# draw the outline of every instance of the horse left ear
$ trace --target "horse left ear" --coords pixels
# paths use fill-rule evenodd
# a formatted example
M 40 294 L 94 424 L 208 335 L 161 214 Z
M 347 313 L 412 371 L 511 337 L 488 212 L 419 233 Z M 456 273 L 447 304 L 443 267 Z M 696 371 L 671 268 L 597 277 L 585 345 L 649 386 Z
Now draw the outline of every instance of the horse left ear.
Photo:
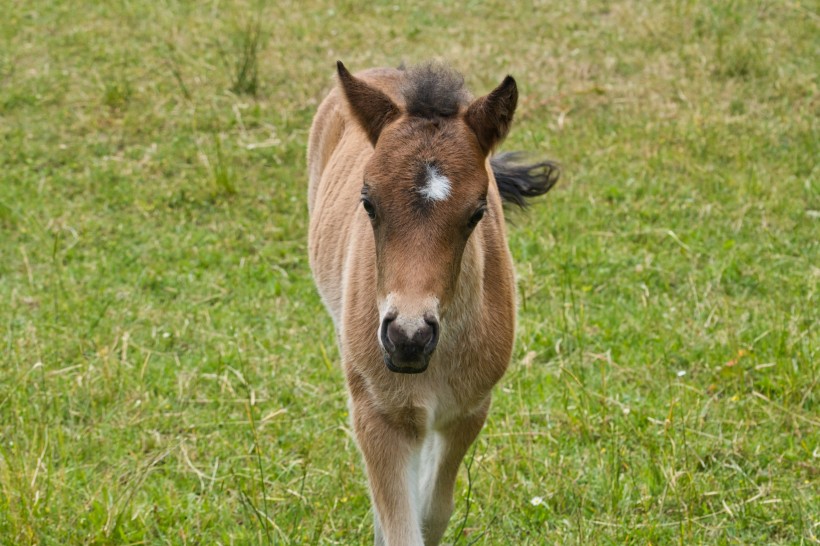
M 399 117 L 401 111 L 386 94 L 355 77 L 349 72 L 341 61 L 337 61 L 338 76 L 341 87 L 355 117 L 367 134 L 374 147 L 381 132 L 387 124 Z
M 476 100 L 469 106 L 465 115 L 465 120 L 475 133 L 484 153 L 488 155 L 496 145 L 505 138 L 510 128 L 517 103 L 518 95 L 515 79 L 508 75 L 499 86 L 489 94 Z

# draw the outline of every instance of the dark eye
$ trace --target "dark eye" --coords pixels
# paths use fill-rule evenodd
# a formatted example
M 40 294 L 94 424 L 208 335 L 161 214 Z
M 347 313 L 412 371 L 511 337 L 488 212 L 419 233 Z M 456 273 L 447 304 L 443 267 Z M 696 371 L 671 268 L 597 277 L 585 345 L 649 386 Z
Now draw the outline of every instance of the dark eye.
M 375 208 L 374 207 L 370 200 L 363 196 L 362 200 L 362 204 L 365 211 L 371 220 L 374 220 L 376 216 Z
M 486 208 L 482 206 L 473 213 L 469 220 L 469 226 L 471 229 L 474 228 L 483 217 L 486 211 Z

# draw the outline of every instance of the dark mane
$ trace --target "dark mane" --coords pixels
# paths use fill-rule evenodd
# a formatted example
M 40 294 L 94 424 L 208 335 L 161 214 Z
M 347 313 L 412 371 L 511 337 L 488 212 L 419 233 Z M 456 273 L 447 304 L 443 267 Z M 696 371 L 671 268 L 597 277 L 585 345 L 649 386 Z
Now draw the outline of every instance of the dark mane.
M 427 63 L 411 67 L 406 69 L 402 89 L 402 93 L 405 100 L 407 112 L 413 116 L 431 119 L 454 116 L 468 101 L 470 96 L 464 87 L 464 79 L 462 75 L 444 63 L 432 61 Z

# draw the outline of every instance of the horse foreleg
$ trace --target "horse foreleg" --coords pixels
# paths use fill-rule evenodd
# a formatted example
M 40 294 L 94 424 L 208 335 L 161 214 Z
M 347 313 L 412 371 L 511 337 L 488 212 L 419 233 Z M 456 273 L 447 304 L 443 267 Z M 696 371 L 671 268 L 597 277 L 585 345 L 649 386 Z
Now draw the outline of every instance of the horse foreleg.
M 413 455 L 418 448 L 418 443 L 410 432 L 392 424 L 368 404 L 352 400 L 354 430 L 364 458 L 374 510 L 375 546 L 423 546 L 419 511 L 414 501 L 416 484 L 410 483 L 415 463 Z
M 429 435 L 425 442 L 421 456 L 422 476 L 420 485 L 422 525 L 425 546 L 438 545 L 446 529 L 454 507 L 453 495 L 455 483 L 459 467 L 468 449 L 479 433 L 486 419 L 489 406 L 489 400 L 476 412 L 456 420 L 445 428 Z

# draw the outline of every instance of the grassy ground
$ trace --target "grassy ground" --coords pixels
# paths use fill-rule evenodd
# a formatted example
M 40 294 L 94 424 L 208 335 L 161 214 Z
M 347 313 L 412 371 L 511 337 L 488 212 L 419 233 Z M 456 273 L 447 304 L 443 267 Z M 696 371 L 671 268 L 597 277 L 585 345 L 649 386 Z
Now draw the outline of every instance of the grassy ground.
M 364 476 L 348 427 L 343 383 L 331 327 L 313 287 L 306 259 L 305 142 L 313 111 L 331 84 L 335 60 L 343 59 L 352 70 L 442 56 L 462 70 L 475 92 L 485 92 L 511 72 L 522 89 L 517 123 L 504 149 L 531 149 L 564 164 L 563 182 L 541 203 L 512 219 L 510 244 L 518 264 L 521 324 L 512 368 L 497 390 L 492 415 L 461 477 L 447 542 L 468 544 L 816 544 L 820 535 L 820 294 L 820 182 L 818 178 L 818 5 L 811 2 L 572 2 L 376 3 L 270 2 L 0 2 L 0 430 L 0 544 L 364 544 L 372 534 Z

